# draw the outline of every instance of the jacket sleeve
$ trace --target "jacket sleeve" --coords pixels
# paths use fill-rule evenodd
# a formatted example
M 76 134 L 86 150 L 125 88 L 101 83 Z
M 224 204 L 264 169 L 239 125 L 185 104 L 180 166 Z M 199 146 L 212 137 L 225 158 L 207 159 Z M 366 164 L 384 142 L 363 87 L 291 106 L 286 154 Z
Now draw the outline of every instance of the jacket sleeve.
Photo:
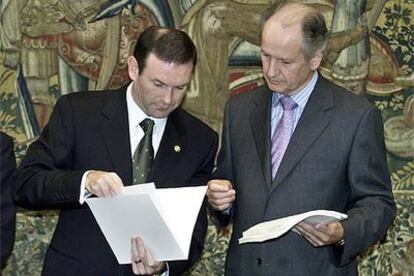
M 218 156 L 217 167 L 213 174 L 212 179 L 222 179 L 230 181 L 234 185 L 233 171 L 232 160 L 232 154 L 230 141 L 231 137 L 230 114 L 230 106 L 231 102 L 227 101 L 225 108 L 222 133 L 221 146 Z M 234 202 L 233 205 L 227 210 L 223 212 L 215 210 L 209 205 L 208 206 L 209 211 L 213 218 L 216 223 L 223 227 L 227 226 L 230 222 L 232 215 L 232 211 L 234 207 Z
M 344 229 L 344 236 L 345 244 L 342 246 L 333 246 L 331 255 L 333 263 L 338 266 L 346 265 L 354 260 L 361 252 L 380 239 L 381 239 L 391 225 L 395 217 L 396 209 L 392 193 L 392 189 L 387 165 L 386 152 L 384 141 L 382 120 L 380 112 L 376 109 L 372 108 L 363 115 L 358 126 L 350 152 L 348 163 L 348 180 L 351 191 L 347 209 L 348 219 L 342 222 Z
M 72 110 L 71 104 L 67 97 L 63 96 L 58 101 L 47 125 L 42 132 L 39 138 L 31 144 L 14 177 L 15 185 L 13 193 L 16 203 L 25 208 L 30 209 L 48 209 L 74 207 L 79 207 L 79 199 L 81 179 L 84 171 L 73 171 L 73 163 L 74 131 L 74 123 L 71 116 Z
M 13 147 L 13 140 L 7 135 L 1 132 L 0 133 L 0 165 L 1 201 L 0 199 L 1 207 L 1 269 L 5 266 L 7 259 L 11 253 L 13 247 L 15 231 L 15 223 L 16 213 L 15 206 L 12 200 L 11 189 L 13 184 L 12 180 L 12 176 L 15 171 L 16 167 L 15 157 Z

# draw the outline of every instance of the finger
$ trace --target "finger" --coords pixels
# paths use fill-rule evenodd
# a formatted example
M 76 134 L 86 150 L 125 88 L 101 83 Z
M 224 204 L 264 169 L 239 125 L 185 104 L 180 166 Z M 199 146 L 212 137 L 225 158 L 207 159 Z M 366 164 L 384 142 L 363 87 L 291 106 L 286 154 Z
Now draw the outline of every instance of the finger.
M 334 230 L 324 224 L 316 224 L 314 230 L 315 228 L 315 235 L 320 239 L 326 243 L 330 241 L 333 237 L 334 233 Z
M 117 195 L 121 194 L 122 193 L 123 183 L 121 179 L 116 173 L 112 172 L 113 173 L 109 173 L 109 176 L 111 180 L 110 184 L 112 189 L 115 193 Z
M 142 261 L 141 261 L 137 263 L 137 268 L 139 276 L 140 275 L 144 275 L 149 274 L 146 271 L 146 269 Z
M 215 192 L 225 192 L 230 190 L 233 188 L 231 182 L 230 182 L 226 180 L 212 180 L 208 182 L 208 190 Z
M 328 225 L 323 224 L 319 223 L 321 224 L 316 224 L 315 227 L 318 231 L 325 233 L 327 233 L 328 234 L 330 230 L 330 227 L 329 229 Z
M 113 182 L 118 181 L 120 181 L 115 177 L 112 176 L 116 173 L 112 173 L 99 171 L 98 172 L 94 172 L 91 185 L 93 189 L 97 193 L 101 196 L 108 197 L 112 196 L 115 194 L 113 193 L 117 191 L 117 185 L 120 185 Z
M 138 265 L 140 261 L 139 258 L 137 250 L 137 245 L 135 239 L 136 238 L 131 238 L 131 261 L 132 267 L 134 274 L 138 275 L 139 273 L 139 269 Z
M 303 230 L 304 232 L 311 233 L 313 235 L 315 235 L 318 230 L 314 228 L 315 227 L 311 224 L 303 222 L 300 222 L 297 226 Z
M 131 257 L 132 261 L 136 262 L 139 261 L 140 261 L 139 255 L 137 247 L 138 247 L 137 243 L 136 238 L 131 238 Z
M 232 188 L 233 190 L 233 186 L 229 181 L 225 180 L 227 181 L 219 180 L 221 181 L 213 182 L 210 186 L 210 190 L 214 192 L 226 192 L 231 190 Z
M 309 232 L 308 231 L 305 235 L 306 239 L 315 247 L 322 246 L 324 245 L 324 242 L 317 236 L 316 236 Z
M 138 237 L 137 239 L 138 247 L 139 250 L 138 251 L 141 257 L 141 261 L 143 265 L 145 275 L 146 274 L 153 274 L 158 271 L 155 270 L 157 264 L 154 260 L 152 256 L 152 254 L 148 248 L 146 247 L 142 238 Z
M 138 275 L 139 271 L 138 270 L 138 263 L 134 261 L 132 261 L 131 265 L 132 263 L 132 269 L 134 274 L 137 275 Z
M 301 221 L 300 226 L 307 234 L 313 242 L 320 246 L 328 244 L 330 240 L 330 235 L 328 235 L 325 233 L 318 230 L 314 225 L 302 222 Z
M 236 192 L 234 189 L 231 189 L 227 191 L 213 191 L 209 190 L 207 194 L 211 196 L 213 198 L 218 198 L 216 199 L 224 198 L 228 197 L 233 196 L 237 193 Z
M 153 274 L 154 270 L 151 266 L 149 261 L 148 256 L 150 253 L 146 247 L 144 245 L 144 250 L 145 254 L 143 259 L 142 262 L 144 265 L 145 269 L 145 273 L 148 274 Z
M 300 235 L 314 246 L 318 245 L 317 244 L 313 236 L 305 228 L 303 224 L 300 223 L 294 227 L 299 231 Z
M 214 207 L 227 206 L 231 204 L 235 201 L 235 195 L 232 195 L 228 197 L 220 198 L 208 197 L 208 202 Z
M 295 227 L 295 228 L 299 233 L 301 236 L 305 236 L 306 232 L 300 224 L 297 224 Z
M 145 270 L 141 261 L 135 261 L 133 262 L 132 263 L 132 268 L 135 275 L 141 275 L 146 274 L 145 271 Z
M 97 183 L 97 174 L 99 174 L 95 171 L 91 171 L 87 174 L 86 178 L 85 187 L 86 190 L 95 195 L 100 196 L 99 191 L 100 190 L 96 189 Z
M 95 184 L 92 189 L 92 193 L 99 197 L 103 197 L 105 196 L 102 189 L 101 185 L 97 184 Z
M 214 202 L 217 204 L 222 204 L 229 203 L 235 200 L 235 194 L 231 193 L 224 195 L 219 195 L 213 194 L 207 195 L 209 201 Z
M 104 197 L 104 195 L 98 187 L 94 187 L 94 188 L 90 190 L 90 192 L 98 197 Z
M 327 225 L 321 224 L 316 225 L 315 227 L 319 232 L 324 234 L 324 236 L 320 238 L 324 240 L 326 244 L 330 244 L 335 243 L 339 241 L 343 238 L 344 234 L 344 230 L 342 224 L 339 222 L 334 222 Z
M 153 257 L 152 254 L 148 248 L 146 248 L 147 253 L 146 255 L 147 263 L 150 267 L 154 268 L 158 266 L 160 262 L 156 261 Z
M 96 195 L 99 197 L 108 197 L 112 196 L 111 187 L 110 189 L 111 178 L 109 177 L 109 173 L 100 171 L 93 171 L 88 174 L 86 186 L 87 190 Z
M 223 192 L 214 192 L 208 191 L 207 193 L 207 197 L 210 203 L 217 205 L 230 203 L 234 201 L 236 195 L 235 190 L 229 190 L 231 191 Z
M 139 258 L 142 261 L 144 261 L 145 257 L 145 248 L 142 238 L 138 237 L 136 237 L 137 250 Z
M 210 204 L 214 207 L 215 206 L 226 206 L 231 204 L 235 199 L 235 197 L 233 196 L 231 197 L 230 197 L 222 199 L 209 199 Z
M 103 184 L 99 186 L 101 194 L 103 194 L 104 197 L 112 197 L 111 189 L 110 186 L 107 185 L 107 184 Z
M 321 245 L 325 245 L 331 243 L 333 236 L 332 236 L 334 232 L 326 225 L 322 224 L 313 225 L 307 224 L 305 224 L 306 230 L 309 233 L 313 236 L 315 241 L 317 241 L 317 243 Z
M 141 255 L 140 254 L 139 249 L 141 245 L 140 242 L 140 238 L 136 237 L 131 239 L 131 245 L 132 261 L 133 261 L 132 265 L 134 273 L 138 275 L 142 275 L 147 274 L 146 268 L 142 260 L 143 259 Z
M 155 273 L 159 273 L 163 268 L 164 266 L 164 262 L 156 260 L 153 256 L 151 252 L 148 248 L 146 248 L 147 254 L 146 253 L 147 261 L 148 264 L 151 268 L 151 274 Z

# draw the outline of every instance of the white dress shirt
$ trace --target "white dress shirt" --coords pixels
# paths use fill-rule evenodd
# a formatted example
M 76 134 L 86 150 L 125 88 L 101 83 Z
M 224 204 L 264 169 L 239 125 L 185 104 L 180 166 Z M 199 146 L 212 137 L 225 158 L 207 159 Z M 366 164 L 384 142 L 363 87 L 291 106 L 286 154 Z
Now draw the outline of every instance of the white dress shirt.
M 293 130 L 295 129 L 298 122 L 302 114 L 310 96 L 312 93 L 318 79 L 318 73 L 316 70 L 308 84 L 300 90 L 295 92 L 290 96 L 294 102 L 299 106 L 294 109 L 294 125 Z M 281 118 L 283 113 L 283 109 L 279 100 L 282 95 L 274 91 L 276 93 L 272 93 L 271 121 L 271 137 L 273 137 L 278 123 Z
M 127 87 L 126 96 L 128 116 L 128 121 L 130 137 L 131 153 L 131 158 L 132 158 L 136 148 L 144 135 L 144 131 L 139 125 L 144 119 L 148 118 L 154 121 L 154 126 L 152 139 L 152 143 L 154 151 L 154 158 L 157 152 L 166 126 L 167 118 L 163 118 L 159 119 L 148 116 L 134 101 L 132 97 L 132 83 Z

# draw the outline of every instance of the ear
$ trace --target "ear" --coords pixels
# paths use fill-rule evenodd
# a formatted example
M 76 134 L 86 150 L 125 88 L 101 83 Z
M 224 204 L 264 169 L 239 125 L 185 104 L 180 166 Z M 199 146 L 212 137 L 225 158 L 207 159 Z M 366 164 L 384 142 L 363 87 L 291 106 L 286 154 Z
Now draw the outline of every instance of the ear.
M 314 56 L 315 57 L 312 57 L 310 61 L 311 69 L 312 70 L 314 71 L 317 70 L 323 58 L 323 50 L 321 49 L 319 50 L 317 50 Z
M 128 75 L 130 79 L 134 81 L 138 76 L 139 74 L 139 70 L 137 61 L 134 56 L 129 56 L 127 60 L 128 68 Z

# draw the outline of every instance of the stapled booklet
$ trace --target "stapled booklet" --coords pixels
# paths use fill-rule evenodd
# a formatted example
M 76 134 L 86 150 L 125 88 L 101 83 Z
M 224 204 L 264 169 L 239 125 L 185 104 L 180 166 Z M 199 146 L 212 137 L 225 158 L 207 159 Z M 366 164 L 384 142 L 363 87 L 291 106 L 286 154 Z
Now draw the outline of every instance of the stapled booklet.
M 326 224 L 345 219 L 349 216 L 345 214 L 334 211 L 324 210 L 315 210 L 295 215 L 259 223 L 251 227 L 242 233 L 242 236 L 239 240 L 239 244 L 251 242 L 262 242 L 268 240 L 277 238 L 281 236 L 290 230 L 295 231 L 293 227 L 297 224 L 302 221 L 311 224 L 325 223 Z

